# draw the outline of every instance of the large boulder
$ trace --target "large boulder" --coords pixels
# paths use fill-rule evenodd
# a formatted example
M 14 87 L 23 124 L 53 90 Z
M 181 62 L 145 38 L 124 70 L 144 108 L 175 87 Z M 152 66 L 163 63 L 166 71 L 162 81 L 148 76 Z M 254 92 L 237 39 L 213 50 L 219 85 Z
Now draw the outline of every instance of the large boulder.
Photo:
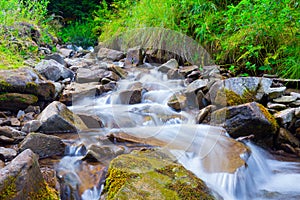
M 57 136 L 47 135 L 39 133 L 29 133 L 21 143 L 19 149 L 19 151 L 23 151 L 27 149 L 31 149 L 34 153 L 38 154 L 40 158 L 44 158 L 48 157 L 57 156 L 63 155 L 65 150 L 65 145 L 62 140 L 58 137 Z
M 125 54 L 123 52 L 111 49 L 105 48 L 100 48 L 97 54 L 97 59 L 101 60 L 105 60 L 106 58 L 106 60 L 117 61 L 122 60 L 120 59 L 125 58 Z
M 67 108 L 63 103 L 56 101 L 54 101 L 46 107 L 38 117 L 37 119 L 41 121 L 42 125 L 39 129 L 40 132 L 47 133 L 74 133 L 78 131 L 76 130 L 82 130 L 87 129 L 87 128 L 83 121 L 74 113 Z
M 0 94 L 0 110 L 8 110 L 16 112 L 20 110 L 23 110 L 27 108 L 28 106 L 36 104 L 38 101 L 38 97 L 34 96 L 36 95 L 29 94 L 11 93 L 3 93 L 5 94 Z
M 53 83 L 46 80 L 32 69 L 28 68 L 19 68 L 21 69 L 9 70 L 0 70 L 0 93 L 15 93 L 28 94 L 32 94 L 36 96 L 41 100 L 53 100 L 55 93 L 55 87 Z
M 236 77 L 218 81 L 211 86 L 209 92 L 211 102 L 216 105 L 227 106 L 238 105 L 254 101 L 261 102 L 265 96 L 269 94 L 272 83 L 271 79 L 255 77 Z
M 210 124 L 215 125 L 223 126 L 227 131 L 231 137 L 236 138 L 245 136 L 254 135 L 256 140 L 262 140 L 268 138 L 275 135 L 278 129 L 278 125 L 275 119 L 268 111 L 265 107 L 260 104 L 256 102 L 252 102 L 237 106 L 226 107 L 218 110 L 212 113 Z
M 35 69 L 41 74 L 49 80 L 56 81 L 57 81 L 60 79 L 64 79 L 68 78 L 73 79 L 75 75 L 74 72 L 67 68 L 63 65 L 56 61 L 56 60 L 51 59 L 49 60 L 43 60 L 35 66 Z
M 50 199 L 52 200 L 59 199 L 57 194 L 54 190 L 49 188 L 45 182 L 42 175 L 39 167 L 38 158 L 31 150 L 27 149 L 20 154 L 9 164 L 5 167 L 0 170 L 0 199 L 6 200 L 13 199 L 17 200 L 26 199 Z
M 104 191 L 106 199 L 141 199 L 141 197 L 146 200 L 155 199 L 215 199 L 211 194 L 204 182 L 196 177 L 196 176 L 179 164 L 174 162 L 168 154 L 161 151 L 156 151 L 148 150 L 146 151 L 135 151 L 129 154 L 119 156 L 110 163 Z

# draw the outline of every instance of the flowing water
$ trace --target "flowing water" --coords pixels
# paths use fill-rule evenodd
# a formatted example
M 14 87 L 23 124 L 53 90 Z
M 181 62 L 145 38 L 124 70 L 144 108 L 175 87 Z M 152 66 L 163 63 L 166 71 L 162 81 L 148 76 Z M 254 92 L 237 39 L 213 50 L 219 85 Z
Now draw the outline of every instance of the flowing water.
M 83 169 L 92 170 L 88 163 L 83 163 L 82 159 L 90 145 L 99 143 L 98 138 L 108 135 L 131 137 L 136 141 L 147 145 L 160 146 L 169 150 L 181 164 L 205 181 L 218 199 L 300 199 L 300 162 L 292 161 L 281 161 L 250 142 L 245 143 L 249 150 L 240 143 L 230 139 L 222 128 L 205 125 L 199 125 L 195 123 L 196 108 L 187 108 L 180 112 L 176 112 L 167 105 L 168 99 L 185 88 L 185 83 L 181 80 L 168 80 L 165 74 L 160 73 L 154 68 L 137 70 L 130 72 L 127 79 L 119 81 L 117 90 L 106 94 L 100 97 L 88 97 L 69 108 L 76 113 L 87 113 L 98 115 L 103 121 L 105 128 L 87 131 L 79 133 L 80 141 L 73 141 L 66 151 L 66 155 L 60 162 L 57 167 L 58 176 L 63 180 L 62 199 L 68 199 L 72 197 L 76 199 L 91 200 L 100 198 L 103 187 L 105 171 L 107 164 L 101 165 L 95 163 L 94 172 L 98 169 L 102 170 L 91 183 L 89 176 L 81 174 Z M 143 85 L 142 102 L 138 104 L 126 105 L 120 103 L 120 92 L 131 87 L 138 82 Z M 132 149 L 137 148 L 138 144 L 134 147 L 115 141 L 111 141 L 111 145 L 123 145 L 125 154 Z M 80 190 L 82 184 L 88 185 Z

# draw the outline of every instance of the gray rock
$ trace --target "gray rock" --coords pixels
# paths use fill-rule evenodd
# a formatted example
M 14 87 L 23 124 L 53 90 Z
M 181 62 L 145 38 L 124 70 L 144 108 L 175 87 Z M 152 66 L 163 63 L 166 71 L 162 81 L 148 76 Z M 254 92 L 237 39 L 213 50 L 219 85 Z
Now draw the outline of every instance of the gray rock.
M 220 67 L 216 65 L 212 65 L 210 66 L 203 66 L 203 68 L 201 72 L 201 74 L 203 77 L 204 78 L 210 79 L 211 78 L 219 78 L 219 79 L 221 78 L 220 73 Z
M 201 109 L 197 115 L 196 118 L 196 123 L 201 124 L 215 109 L 216 111 L 216 106 L 212 105 L 208 105 L 210 106 L 206 106 L 206 107 Z
M 179 72 L 185 77 L 189 74 L 194 71 L 198 71 L 199 69 L 199 67 L 195 65 L 191 65 L 193 66 L 186 66 L 179 69 Z
M 97 59 L 101 60 L 106 59 L 114 61 L 118 61 L 125 57 L 125 54 L 123 52 L 111 49 L 105 48 L 100 48 L 97 54 Z
M 10 138 L 19 137 L 25 134 L 22 133 L 22 132 L 15 129 L 11 127 L 7 126 L 0 126 L 0 135 L 3 136 Z
M 77 70 L 76 82 L 81 83 L 96 82 L 100 82 L 101 80 L 102 74 L 106 71 L 103 69 L 93 70 L 85 68 L 81 68 Z
M 127 52 L 125 62 L 125 66 L 137 66 L 143 64 L 143 52 L 141 48 L 137 47 L 133 48 L 131 48 L 127 50 Z
M 280 127 L 278 136 L 276 140 L 276 144 L 279 148 L 281 144 L 285 143 L 290 145 L 295 148 L 295 147 L 299 147 L 300 143 L 298 139 L 290 133 L 287 129 L 281 128 Z
M 186 91 L 186 92 L 191 93 L 196 93 L 196 91 L 202 89 L 206 87 L 208 83 L 208 80 L 206 79 L 199 79 L 192 82 L 192 83 L 187 86 Z
M 60 54 L 56 53 L 50 55 L 46 55 L 44 59 L 47 60 L 51 60 L 51 59 L 56 61 L 64 66 L 66 66 L 67 65 L 65 61 L 64 60 L 64 59 Z
M 79 130 L 83 130 L 87 128 L 83 121 L 75 114 L 66 107 L 66 105 L 57 101 L 54 101 L 46 107 L 38 117 L 37 119 L 41 121 L 42 125 L 39 129 L 40 132 L 45 133 L 76 133 L 78 129 Z
M 168 80 L 169 79 L 184 79 L 184 75 L 181 73 L 180 73 L 178 69 L 170 69 L 167 73 Z
M 27 149 L 31 149 L 34 153 L 38 154 L 40 158 L 44 158 L 63 155 L 65 150 L 65 145 L 62 140 L 58 137 L 57 136 L 47 135 L 39 133 L 29 133 L 21 143 L 19 149 L 21 152 Z
M 2 160 L 4 162 L 11 161 L 15 156 L 16 158 L 17 152 L 17 151 L 13 149 L 10 148 L 0 147 L 0 160 Z
M 254 135 L 256 140 L 263 140 L 272 136 L 274 136 L 278 128 L 275 118 L 260 104 L 255 102 L 254 102 L 236 106 L 226 107 L 218 110 L 212 113 L 210 124 L 215 125 L 223 126 L 227 131 L 231 137 L 236 138 L 250 135 Z
M 136 89 L 132 90 L 124 90 L 120 92 L 119 92 L 118 96 L 119 95 L 117 102 L 117 103 L 124 104 L 134 104 L 141 103 L 142 97 L 142 90 L 140 89 Z
M 183 109 L 187 106 L 187 99 L 185 95 L 180 93 L 175 93 L 177 94 L 172 95 L 169 100 L 168 99 L 167 105 L 177 111 L 179 111 Z
M 286 109 L 274 114 L 274 116 L 277 121 L 280 125 L 284 126 L 291 122 L 292 121 L 295 114 L 295 109 L 293 108 L 290 108 Z
M 24 125 L 21 130 L 21 131 L 26 133 L 35 132 L 39 129 L 42 124 L 39 120 L 32 120 L 30 121 L 29 121 L 26 123 Z
M 295 92 L 291 92 L 290 95 L 296 97 L 298 99 L 300 99 L 300 93 Z
M 75 75 L 74 72 L 69 69 L 65 67 L 61 64 L 56 61 L 51 59 L 52 60 L 43 60 L 35 66 L 35 69 L 41 74 L 49 80 L 56 81 L 57 81 L 60 79 L 70 78 L 73 79 Z
M 273 84 L 271 79 L 255 77 L 237 77 L 235 78 L 230 78 L 225 80 L 221 80 L 216 82 L 210 87 L 209 91 L 210 99 L 213 104 L 225 106 L 230 105 L 237 105 L 249 102 L 256 101 L 261 101 L 263 96 L 268 94 L 271 85 Z
M 275 88 L 269 88 L 268 95 L 269 99 L 274 99 L 279 97 L 283 95 L 286 89 L 286 87 L 277 87 Z
M 62 48 L 60 48 L 59 51 L 63 56 L 68 58 L 69 57 L 72 55 L 70 54 L 74 51 L 72 49 Z
M 13 70 L 0 70 L 0 93 L 10 93 L 31 94 L 36 96 L 41 100 L 53 100 L 55 92 L 55 87 L 51 81 L 47 81 L 40 75 L 32 69 L 28 68 L 24 67 L 26 68 L 21 68 Z
M 123 69 L 120 67 L 116 65 L 113 64 L 108 66 L 108 70 L 109 70 L 115 73 L 120 77 L 124 79 L 125 78 L 126 78 L 128 73 Z
M 168 73 L 169 70 L 174 69 L 178 69 L 179 65 L 177 61 L 174 59 L 172 59 L 162 65 L 158 67 L 158 71 L 162 72 L 163 73 Z
M 39 199 L 40 196 L 43 196 L 44 199 L 58 199 L 57 194 L 53 193 L 48 189 L 41 173 L 38 161 L 38 157 L 31 150 L 27 149 L 20 154 L 14 159 L 6 166 L 0 170 L 0 199 Z
M 14 111 L 16 112 L 20 110 L 24 110 L 26 108 L 30 105 L 33 105 L 37 103 L 38 101 L 38 97 L 32 94 L 28 94 L 12 93 L 3 93 L 5 94 L 0 94 L 0 110 L 7 110 Z
M 59 95 L 62 91 L 64 87 L 63 86 L 62 84 L 58 82 L 54 82 L 55 88 L 55 99 L 58 95 L 59 97 Z
M 296 118 L 300 118 L 300 107 L 296 108 L 295 109 L 295 116 Z
M 291 107 L 300 107 L 300 100 L 297 100 L 289 104 Z
M 297 97 L 293 96 L 284 96 L 274 99 L 273 100 L 274 102 L 279 103 L 287 103 L 285 104 L 291 103 L 297 100 Z
M 270 109 L 279 110 L 283 110 L 287 108 L 288 107 L 284 104 L 274 103 L 270 103 L 270 101 L 267 105 L 267 108 Z
M 40 114 L 41 110 L 40 112 L 40 107 L 38 106 L 28 106 L 24 111 L 26 112 L 24 113 L 34 112 L 36 114 Z
M 77 113 L 77 114 L 85 124 L 87 127 L 92 129 L 93 128 L 100 128 L 104 127 L 103 123 L 99 117 L 95 115 L 85 114 L 81 113 Z

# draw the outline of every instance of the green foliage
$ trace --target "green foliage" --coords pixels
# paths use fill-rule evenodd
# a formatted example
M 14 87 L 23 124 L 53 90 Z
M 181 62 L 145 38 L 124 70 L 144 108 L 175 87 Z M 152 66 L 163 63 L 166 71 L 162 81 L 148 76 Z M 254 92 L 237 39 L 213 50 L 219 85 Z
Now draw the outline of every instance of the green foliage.
M 235 66 L 233 71 L 236 75 L 240 74 L 244 76 L 255 75 L 259 75 L 263 73 L 275 73 L 284 77 L 295 78 L 300 78 L 299 47 L 300 41 L 299 37 L 300 23 L 300 6 L 298 0 L 279 0 L 275 1 L 271 0 L 228 0 L 224 1 L 214 0 L 210 1 L 206 0 L 142 0 L 138 1 L 122 0 L 115 0 L 109 5 L 104 1 L 95 13 L 96 32 L 101 33 L 99 39 L 102 41 L 109 39 L 115 34 L 119 34 L 125 31 L 146 27 L 162 27 L 181 32 L 196 39 L 213 57 L 216 63 L 225 67 Z

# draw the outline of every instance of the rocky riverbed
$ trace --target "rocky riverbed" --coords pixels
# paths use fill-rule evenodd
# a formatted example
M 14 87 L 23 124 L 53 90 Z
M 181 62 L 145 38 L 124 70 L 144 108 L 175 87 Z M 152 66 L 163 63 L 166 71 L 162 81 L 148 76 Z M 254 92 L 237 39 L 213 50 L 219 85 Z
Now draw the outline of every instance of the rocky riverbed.
M 230 77 L 218 66 L 214 65 L 201 67 L 193 65 L 181 66 L 176 59 L 163 59 L 162 55 L 136 48 L 126 52 L 100 47 L 95 53 L 81 52 L 73 54 L 72 50 L 61 48 L 58 53 L 50 54 L 43 60 L 33 66 L 29 66 L 14 70 L 0 70 L 0 199 L 133 199 L 222 199 L 222 194 L 199 175 L 189 172 L 177 152 L 191 153 L 200 157 L 203 170 L 208 173 L 219 172 L 232 174 L 249 165 L 248 160 L 253 151 L 244 143 L 249 140 L 275 155 L 281 155 L 299 161 L 300 153 L 300 90 L 294 85 L 300 80 L 285 80 L 277 78 L 257 77 Z M 147 63 L 150 57 L 162 63 Z

